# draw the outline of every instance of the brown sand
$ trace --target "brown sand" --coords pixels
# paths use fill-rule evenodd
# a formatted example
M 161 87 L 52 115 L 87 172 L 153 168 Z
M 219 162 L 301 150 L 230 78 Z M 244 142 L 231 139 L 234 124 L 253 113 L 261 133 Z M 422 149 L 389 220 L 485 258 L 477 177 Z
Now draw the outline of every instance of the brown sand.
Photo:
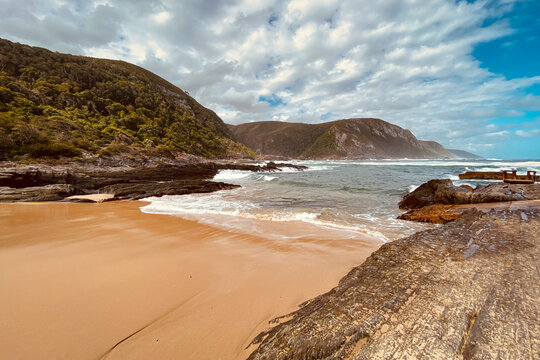
M 370 239 L 323 241 L 315 239 L 291 240 L 278 243 L 261 237 L 235 234 L 171 216 L 142 214 L 139 210 L 140 202 L 111 202 L 100 204 L 47 203 L 35 204 L 0 204 L 0 359 L 244 359 L 252 348 L 245 350 L 252 338 L 267 327 L 270 319 L 294 310 L 299 303 L 331 289 L 354 265 L 360 264 L 380 244 Z

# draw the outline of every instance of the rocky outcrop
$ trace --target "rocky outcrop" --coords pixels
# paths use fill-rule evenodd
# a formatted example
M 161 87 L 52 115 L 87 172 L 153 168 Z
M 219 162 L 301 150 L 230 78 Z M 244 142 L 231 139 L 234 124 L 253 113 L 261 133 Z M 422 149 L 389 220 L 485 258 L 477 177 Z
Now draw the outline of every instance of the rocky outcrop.
M 214 162 L 203 162 L 196 164 L 162 165 L 143 167 L 102 167 L 85 165 L 59 166 L 54 166 L 42 164 L 20 165 L 9 163 L 0 168 L 0 201 L 51 201 L 60 200 L 75 194 L 111 194 L 114 199 L 139 199 L 152 196 L 175 195 L 194 193 L 206 193 L 221 190 L 236 188 L 236 185 L 210 181 L 220 170 L 226 169 L 261 172 L 281 171 L 282 167 L 293 168 L 301 172 L 307 167 L 293 164 L 269 162 L 263 165 L 257 165 L 244 163 Z
M 444 204 L 467 203 L 470 197 L 470 193 L 467 189 L 454 186 L 451 180 L 447 179 L 435 179 L 423 184 L 413 191 L 405 196 L 399 204 L 399 209 L 416 209 L 435 204 Z
M 129 200 L 138 200 L 144 198 L 153 196 L 174 195 L 182 195 L 194 193 L 206 193 L 237 188 L 241 186 L 219 182 L 215 182 L 203 180 L 178 180 L 161 183 L 122 183 L 106 186 L 100 189 L 101 192 L 114 195 L 116 199 Z
M 444 205 L 440 204 L 430 205 L 422 208 L 409 211 L 399 216 L 398 219 L 411 221 L 432 223 L 437 224 L 444 224 L 448 222 L 453 221 L 460 217 L 465 212 L 474 209 L 484 212 L 488 212 L 494 209 L 499 210 L 523 210 L 540 211 L 540 200 L 521 200 L 519 201 L 493 202 L 472 204 L 454 205 Z
M 52 201 L 58 201 L 81 192 L 73 186 L 68 184 L 52 184 L 54 185 L 49 185 L 30 187 L 18 188 L 4 187 L 0 187 L 0 202 L 12 202 L 16 201 L 23 202 Z
M 455 222 L 383 245 L 362 264 L 345 276 L 334 289 L 301 305 L 299 310 L 275 321 L 278 325 L 258 335 L 252 343 L 259 346 L 248 356 L 251 360 L 274 359 L 302 360 L 315 359 L 442 359 L 446 360 L 471 359 L 540 359 L 540 281 L 538 275 L 540 252 L 540 213 L 519 211 L 482 213 L 470 210 Z
M 423 207 L 437 204 L 450 205 L 482 203 L 506 201 L 512 201 L 540 199 L 540 185 L 534 184 L 491 184 L 487 186 L 479 186 L 474 189 L 455 186 L 450 179 L 435 179 L 423 184 L 412 192 L 406 195 L 399 204 L 399 208 L 407 210 L 418 209 Z
M 255 122 L 242 124 L 236 126 L 228 125 L 235 139 L 254 150 L 260 154 L 293 158 L 316 159 L 347 159 L 370 158 L 451 158 L 455 156 L 436 142 L 419 140 L 408 130 L 379 119 L 369 118 L 355 118 L 316 124 L 289 123 L 274 121 Z

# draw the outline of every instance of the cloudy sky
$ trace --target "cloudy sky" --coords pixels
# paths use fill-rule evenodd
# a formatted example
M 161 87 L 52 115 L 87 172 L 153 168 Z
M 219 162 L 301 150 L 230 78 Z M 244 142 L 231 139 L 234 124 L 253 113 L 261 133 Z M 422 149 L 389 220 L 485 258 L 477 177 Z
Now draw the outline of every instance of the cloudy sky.
M 355 117 L 377 117 L 409 129 L 419 138 L 440 141 L 445 147 L 465 149 L 489 157 L 540 158 L 540 0 L 489 0 L 467 1 L 443 0 L 222 0 L 0 0 L 0 37 L 61 52 L 130 61 L 151 70 L 187 91 L 204 105 L 216 111 L 225 122 L 234 124 L 253 121 L 272 120 L 313 123 Z

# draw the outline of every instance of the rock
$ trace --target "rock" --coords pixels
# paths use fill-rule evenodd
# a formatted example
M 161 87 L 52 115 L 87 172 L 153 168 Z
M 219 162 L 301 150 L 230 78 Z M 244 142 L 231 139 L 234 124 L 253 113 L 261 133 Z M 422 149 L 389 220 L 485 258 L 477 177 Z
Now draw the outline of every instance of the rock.
M 219 165 L 220 170 L 221 169 L 242 170 L 246 171 L 263 172 L 268 171 L 273 172 L 282 170 L 282 168 L 292 168 L 299 171 L 303 171 L 309 168 L 307 166 L 291 164 L 292 163 L 276 163 L 272 161 L 268 161 L 264 166 L 249 164 L 236 164 L 226 163 L 222 165 Z
M 474 210 L 466 213 L 456 221 L 432 230 L 424 231 L 384 245 L 342 279 L 334 289 L 303 304 L 298 311 L 276 320 L 279 324 L 257 336 L 252 345 L 261 344 L 248 356 L 251 360 L 274 359 L 356 359 L 501 359 L 540 359 L 540 280 L 538 273 L 540 254 L 540 213 L 536 211 L 493 211 L 486 215 Z
M 0 187 L 7 187 L 12 190 L 4 190 L 4 195 L 0 197 L 0 201 L 47 201 L 63 199 L 60 191 L 53 196 L 48 185 L 70 185 L 71 192 L 65 194 L 69 196 L 75 194 L 91 195 L 98 193 L 111 193 L 115 196 L 122 199 L 138 199 L 151 196 L 176 195 L 200 192 L 209 192 L 239 187 L 234 185 L 209 181 L 222 169 L 228 169 L 260 172 L 265 171 L 279 171 L 284 167 L 294 168 L 301 171 L 308 167 L 291 164 L 270 162 L 263 166 L 245 163 L 215 162 L 201 162 L 197 163 L 162 164 L 155 166 L 138 167 L 120 166 L 116 167 L 88 165 L 70 165 L 54 166 L 43 164 L 22 165 L 9 163 L 4 163 L 0 170 Z M 66 201 L 94 201 L 87 198 L 73 198 Z M 39 191 L 43 191 L 42 196 L 38 195 Z
M 416 209 L 411 210 L 399 216 L 398 215 L 398 219 L 403 220 L 419 222 L 424 222 L 438 224 L 444 224 L 448 222 L 456 220 L 461 214 L 460 212 L 451 212 L 452 205 L 435 204 Z
M 266 162 L 265 166 L 261 167 L 261 171 L 281 171 L 282 168 L 292 168 L 299 171 L 303 171 L 309 168 L 307 166 L 297 165 L 289 163 L 276 163 L 271 161 L 267 163 Z
M 470 190 L 454 186 L 451 180 L 447 179 L 435 179 L 423 184 L 413 191 L 405 196 L 399 204 L 399 209 L 417 209 L 425 206 L 437 204 L 457 204 L 468 203 L 472 192 Z
M 0 187 L 8 187 L 15 188 L 32 187 L 63 183 L 68 183 L 69 175 L 68 171 L 66 167 L 53 167 L 45 165 L 28 165 L 24 166 L 8 166 L 0 167 Z
M 94 203 L 100 203 L 108 201 L 117 200 L 117 197 L 113 194 L 90 194 L 88 195 L 75 195 L 64 198 L 62 201 L 69 202 Z
M 410 211 L 399 216 L 398 219 L 411 221 L 424 222 L 439 224 L 444 224 L 448 222 L 453 221 L 460 217 L 465 212 L 474 209 L 484 212 L 488 212 L 494 209 L 497 210 L 525 210 L 540 211 L 540 200 L 524 200 L 522 201 L 497 202 L 455 205 L 443 205 L 439 204 L 427 206 L 419 209 L 410 210 Z
M 8 202 L 17 201 L 26 202 L 49 201 L 56 201 L 61 200 L 64 198 L 78 193 L 77 189 L 71 185 L 67 184 L 54 184 L 50 185 L 20 188 L 0 187 L 0 202 Z
M 399 208 L 408 210 L 417 209 L 427 206 L 438 204 L 449 205 L 468 204 L 492 202 L 528 200 L 540 199 L 540 184 L 493 184 L 483 187 L 479 186 L 473 190 L 466 188 L 454 186 L 450 179 L 435 179 L 423 184 L 412 192 L 404 196 L 402 200 L 399 204 Z
M 540 184 L 504 184 L 493 184 L 483 187 L 477 187 L 473 192 L 471 196 L 470 203 L 478 203 L 502 201 L 510 201 L 533 200 L 540 199 Z
M 106 186 L 100 189 L 100 191 L 113 194 L 115 198 L 125 200 L 136 200 L 148 197 L 168 195 L 181 195 L 195 193 L 207 193 L 221 190 L 232 189 L 240 187 L 239 185 L 228 184 L 220 182 L 216 182 L 200 180 L 179 180 L 160 183 L 151 182 L 143 183 L 123 183 Z

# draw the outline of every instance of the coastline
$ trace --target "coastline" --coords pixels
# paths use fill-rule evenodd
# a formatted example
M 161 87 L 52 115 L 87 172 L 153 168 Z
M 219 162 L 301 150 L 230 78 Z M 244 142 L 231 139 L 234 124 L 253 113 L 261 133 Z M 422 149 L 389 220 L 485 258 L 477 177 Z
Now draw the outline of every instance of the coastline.
M 138 209 L 145 204 L 137 201 L 118 201 L 99 204 L 71 203 L 0 203 L 0 225 L 5 230 L 0 236 L 0 293 L 4 294 L 0 300 L 0 346 L 5 357 L 22 359 L 41 358 L 70 359 L 121 359 L 168 358 L 181 356 L 185 359 L 213 358 L 240 359 L 247 357 L 252 348 L 246 349 L 255 335 L 267 329 L 269 320 L 296 310 L 299 304 L 329 290 L 353 267 L 363 262 L 381 244 L 366 236 L 364 240 L 343 239 L 332 243 L 315 239 L 303 239 L 295 243 L 278 243 L 258 236 L 233 233 L 169 215 L 144 214 Z

